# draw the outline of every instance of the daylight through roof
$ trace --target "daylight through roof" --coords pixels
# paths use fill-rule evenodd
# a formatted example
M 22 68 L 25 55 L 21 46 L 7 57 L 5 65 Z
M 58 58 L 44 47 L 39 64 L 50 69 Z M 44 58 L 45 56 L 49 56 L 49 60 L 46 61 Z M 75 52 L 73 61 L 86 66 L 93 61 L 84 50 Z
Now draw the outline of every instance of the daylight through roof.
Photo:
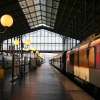
M 24 14 L 26 19 L 27 19 L 28 24 L 31 30 L 32 29 L 33 29 L 39 26 L 44 26 L 48 27 L 53 28 L 55 23 L 57 13 L 59 5 L 59 1 L 61 0 L 18 0 Z

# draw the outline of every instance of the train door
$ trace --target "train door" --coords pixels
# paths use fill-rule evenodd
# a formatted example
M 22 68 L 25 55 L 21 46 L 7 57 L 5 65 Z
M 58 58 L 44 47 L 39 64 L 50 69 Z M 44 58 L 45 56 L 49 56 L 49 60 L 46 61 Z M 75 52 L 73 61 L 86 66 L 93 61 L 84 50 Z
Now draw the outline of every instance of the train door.
M 66 70 L 68 72 L 73 73 L 74 69 L 74 51 L 70 51 L 72 52 L 68 51 L 67 53 L 67 57 L 66 61 L 67 59 Z
M 96 65 L 94 69 L 94 81 L 93 81 L 96 86 L 100 88 L 100 44 L 96 46 Z
M 78 76 L 79 70 L 78 72 L 79 68 L 79 49 L 77 48 L 75 49 L 74 58 L 74 75 Z
M 100 71 L 100 45 L 96 46 L 96 69 L 97 67 Z
M 67 52 L 66 53 L 66 72 L 68 72 L 68 69 L 70 61 L 70 51 L 69 51 Z
M 73 75 L 74 71 L 74 52 L 73 50 L 70 54 L 70 71 L 69 69 L 70 73 L 72 73 Z
M 66 70 L 66 52 L 64 52 L 62 56 L 62 70 L 65 74 Z
M 100 76 L 99 78 L 100 74 L 100 45 L 95 45 L 97 46 L 93 46 L 89 48 L 89 61 L 88 66 L 89 64 L 88 68 L 89 66 L 89 76 L 87 76 L 87 79 L 89 79 L 85 81 L 88 81 L 98 87 L 100 87 Z

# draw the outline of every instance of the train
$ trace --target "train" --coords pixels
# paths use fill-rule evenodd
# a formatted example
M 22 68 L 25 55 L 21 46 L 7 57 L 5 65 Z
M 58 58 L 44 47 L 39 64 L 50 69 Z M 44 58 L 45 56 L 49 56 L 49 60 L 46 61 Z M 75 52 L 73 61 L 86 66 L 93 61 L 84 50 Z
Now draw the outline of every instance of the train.
M 98 39 L 95 39 L 86 43 L 81 44 L 78 46 L 70 50 L 68 50 L 55 56 L 51 59 L 50 60 L 50 64 L 52 64 L 54 66 L 69 77 L 78 83 L 87 91 L 89 91 L 90 94 L 97 99 L 98 97 L 99 99 L 100 100 L 100 38 L 96 38 Z

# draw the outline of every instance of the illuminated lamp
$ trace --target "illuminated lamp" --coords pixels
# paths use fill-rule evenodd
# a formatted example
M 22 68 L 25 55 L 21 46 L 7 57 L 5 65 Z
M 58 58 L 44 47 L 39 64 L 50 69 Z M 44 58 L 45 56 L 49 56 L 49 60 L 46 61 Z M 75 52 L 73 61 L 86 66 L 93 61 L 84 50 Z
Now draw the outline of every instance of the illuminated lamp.
M 0 20 L 2 26 L 5 27 L 11 27 L 13 24 L 13 20 L 12 16 L 11 16 L 7 14 L 6 14 L 2 16 Z
M 29 46 L 31 42 L 30 40 L 26 40 L 24 43 L 25 45 Z
M 19 44 L 19 40 L 16 39 L 14 42 L 14 43 L 17 47 Z

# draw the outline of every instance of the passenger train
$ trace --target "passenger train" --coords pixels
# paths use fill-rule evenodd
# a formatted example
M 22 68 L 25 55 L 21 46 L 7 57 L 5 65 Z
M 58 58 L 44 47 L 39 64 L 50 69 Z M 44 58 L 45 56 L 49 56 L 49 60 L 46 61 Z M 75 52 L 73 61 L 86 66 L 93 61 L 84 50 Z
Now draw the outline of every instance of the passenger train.
M 65 52 L 54 57 L 50 60 L 50 63 L 58 69 L 64 73 L 72 79 L 78 82 L 83 87 L 87 90 L 97 99 L 99 97 L 100 99 L 100 38 L 93 40 L 87 43 L 80 45 L 80 46 L 68 51 L 65 51 Z

